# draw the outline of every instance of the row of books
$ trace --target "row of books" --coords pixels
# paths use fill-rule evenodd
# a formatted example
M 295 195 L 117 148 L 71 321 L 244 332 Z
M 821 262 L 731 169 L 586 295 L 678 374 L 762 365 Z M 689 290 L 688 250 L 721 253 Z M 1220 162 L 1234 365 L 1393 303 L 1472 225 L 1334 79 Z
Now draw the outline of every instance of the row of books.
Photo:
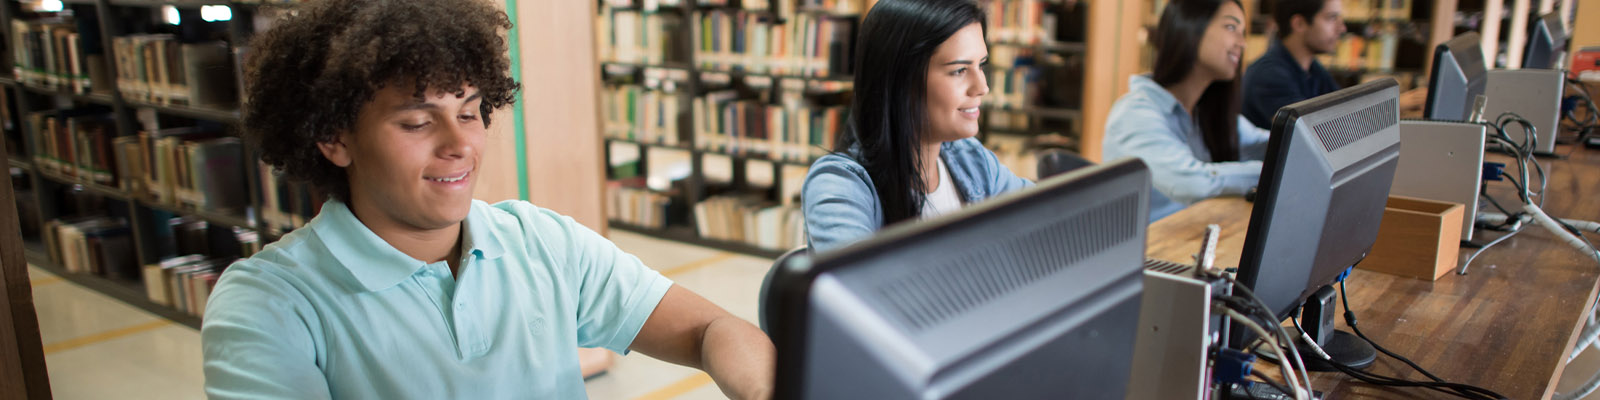
M 841 106 L 821 107 L 770 105 L 754 100 L 741 100 L 735 91 L 718 91 L 696 98 L 693 103 L 695 143 L 697 149 L 736 155 L 762 156 L 769 159 L 807 163 L 833 149 L 836 137 L 846 122 L 846 108 Z
M 74 219 L 57 219 L 46 222 L 43 228 L 44 240 L 51 257 L 69 273 L 90 274 L 116 279 L 129 280 L 138 280 L 137 262 L 132 232 L 126 219 L 100 216 Z
M 805 245 L 805 224 L 801 209 L 794 206 L 778 205 L 766 200 L 761 195 L 726 195 L 711 197 L 695 205 L 694 212 L 696 226 L 701 237 L 711 239 L 743 243 L 770 250 L 787 250 Z
M 1051 1 L 1043 0 L 995 0 L 987 2 L 987 22 L 986 39 L 990 42 L 1033 45 L 1038 44 L 1053 43 L 1057 26 L 1057 16 L 1046 11 Z
M 157 202 L 182 205 L 204 210 L 235 212 L 249 206 L 245 168 L 245 158 L 242 141 L 237 137 L 221 136 L 219 132 L 189 127 L 180 127 L 136 134 L 115 139 L 119 167 L 125 178 L 121 183 L 123 188 Z
M 97 108 L 84 108 L 29 113 L 29 134 L 38 148 L 32 158 L 41 170 L 77 180 L 119 188 L 135 196 L 153 201 L 219 211 L 237 211 L 248 205 L 243 168 L 244 155 L 241 139 L 223 135 L 218 132 L 190 127 L 174 128 L 116 137 L 113 117 Z
M 997 108 L 1008 109 L 1015 109 L 1022 108 L 1034 103 L 1041 89 L 1038 83 L 1038 76 L 1040 72 L 1037 68 L 1028 66 L 1022 66 L 1008 69 L 995 68 L 988 72 L 987 77 L 990 88 L 990 93 L 982 98 L 982 102 L 986 105 Z
M 112 45 L 117 67 L 116 73 L 118 88 L 124 98 L 156 104 L 172 104 L 214 107 L 232 107 L 238 101 L 232 51 L 227 42 L 219 41 L 192 43 L 181 43 L 176 36 L 169 34 L 139 34 L 112 38 Z
M 651 190 L 646 186 L 644 177 L 631 178 L 609 181 L 606 187 L 608 198 L 606 213 L 610 219 L 633 225 L 651 229 L 663 229 L 667 223 L 672 202 L 671 196 Z
M 659 65 L 684 61 L 681 33 L 682 17 L 676 14 L 660 13 L 630 9 L 619 9 L 608 5 L 601 8 L 597 17 L 595 27 L 597 35 L 597 59 L 617 62 Z
M 1319 60 L 1326 68 L 1356 70 L 1385 71 L 1392 71 L 1395 67 L 1395 59 L 1400 39 L 1395 26 L 1384 27 L 1375 37 L 1365 37 L 1353 35 L 1348 35 L 1341 41 L 1335 52 L 1319 56 Z
M 84 108 L 27 113 L 27 134 L 36 148 L 32 155 L 35 165 L 43 171 L 85 181 L 107 185 L 114 185 L 117 179 L 116 163 L 112 152 L 116 131 L 112 115 L 100 106 Z
M 1411 20 L 1413 0 L 1342 0 L 1342 14 L 1344 19 L 1348 21 L 1355 21 L 1376 19 L 1399 20 Z
M 734 10 L 717 9 L 696 13 L 694 47 L 696 60 L 702 68 L 717 70 L 742 70 L 755 73 L 797 76 L 826 77 L 849 74 L 855 20 L 822 15 L 804 14 L 780 22 L 764 14 Z
M 681 97 L 678 93 L 651 89 L 634 85 L 606 86 L 601 93 L 603 127 L 606 137 L 644 143 L 672 146 L 679 145 L 680 132 L 679 127 Z
M 80 20 L 65 16 L 54 16 L 32 20 L 11 20 L 11 31 L 14 75 L 21 81 L 32 85 L 69 91 L 75 93 L 86 93 L 95 89 L 94 82 L 106 82 L 104 57 L 97 51 L 83 51 L 87 49 L 98 50 L 98 27 L 93 25 L 93 20 Z
M 205 221 L 191 216 L 182 216 L 169 219 L 164 231 L 156 234 L 160 236 L 170 235 L 177 246 L 163 249 L 161 261 L 140 267 L 140 273 L 149 299 L 153 302 L 173 307 L 181 311 L 197 316 L 203 313 L 205 302 L 224 268 L 235 260 L 252 256 L 263 248 L 263 243 L 258 231 L 245 228 L 212 225 Z M 214 230 L 224 230 L 226 243 L 213 243 Z
M 261 186 L 258 191 L 260 208 L 260 226 L 266 230 L 276 232 L 286 232 L 302 227 L 318 214 L 323 203 L 327 200 L 327 196 L 306 182 L 289 179 L 265 163 L 261 163 L 257 169 Z

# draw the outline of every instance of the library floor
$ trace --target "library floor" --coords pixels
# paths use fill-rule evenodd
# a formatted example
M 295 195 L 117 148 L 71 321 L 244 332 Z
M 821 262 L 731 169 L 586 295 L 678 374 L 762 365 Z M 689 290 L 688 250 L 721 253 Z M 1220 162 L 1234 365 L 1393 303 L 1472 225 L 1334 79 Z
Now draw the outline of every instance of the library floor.
M 199 333 L 194 329 L 168 321 L 35 268 L 29 268 L 53 392 L 55 399 L 203 399 Z M 757 289 L 771 260 L 728 253 L 613 230 L 612 238 L 618 245 L 677 282 L 743 318 L 755 321 Z M 615 366 L 607 373 L 586 382 L 589 396 L 595 399 L 657 400 L 662 399 L 723 399 L 722 394 L 705 374 L 637 354 L 618 358 Z M 1567 368 L 1558 389 L 1568 389 L 1579 384 L 1600 368 L 1600 351 L 1586 351 Z M 1600 394 L 1592 394 L 1584 399 L 1600 400 Z

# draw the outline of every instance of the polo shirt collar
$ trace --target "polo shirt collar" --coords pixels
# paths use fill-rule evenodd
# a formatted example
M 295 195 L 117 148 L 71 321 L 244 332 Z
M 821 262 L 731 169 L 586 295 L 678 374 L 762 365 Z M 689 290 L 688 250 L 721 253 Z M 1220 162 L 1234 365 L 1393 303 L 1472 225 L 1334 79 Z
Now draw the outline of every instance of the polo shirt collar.
M 345 203 L 330 199 L 323 206 L 318 216 L 308 226 L 317 236 L 340 266 L 348 270 L 366 291 L 375 291 L 394 286 L 428 264 L 403 253 L 378 236 L 354 216 Z M 492 259 L 501 257 L 505 251 L 493 233 L 486 204 L 475 199 L 464 223 L 463 248 L 478 259 Z

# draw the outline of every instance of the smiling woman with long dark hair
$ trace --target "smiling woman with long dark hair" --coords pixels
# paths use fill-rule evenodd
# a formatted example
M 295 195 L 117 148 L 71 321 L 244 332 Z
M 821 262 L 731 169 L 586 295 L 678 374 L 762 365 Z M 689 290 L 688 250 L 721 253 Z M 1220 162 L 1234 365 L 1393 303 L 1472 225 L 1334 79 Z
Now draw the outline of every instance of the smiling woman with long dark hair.
M 1268 134 L 1240 117 L 1239 77 L 1240 61 L 1244 53 L 1244 30 L 1246 26 L 1242 7 L 1237 0 L 1173 0 L 1163 10 L 1153 42 L 1158 50 L 1151 75 L 1137 75 L 1130 78 L 1130 91 L 1115 103 L 1108 119 L 1103 154 L 1107 160 L 1130 156 L 1140 158 L 1151 168 L 1155 191 L 1151 197 L 1151 221 L 1162 218 L 1201 200 L 1220 196 L 1245 194 L 1259 179 Z
M 1009 171 L 976 138 L 981 98 L 988 93 L 988 84 L 981 68 L 989 56 L 984 39 L 984 12 L 969 0 L 882 0 L 871 9 L 861 26 L 855 57 L 854 97 L 851 109 L 851 131 L 842 135 L 835 153 L 820 158 L 812 166 L 802 192 L 809 247 L 816 251 L 836 248 L 864 238 L 886 225 L 939 215 L 1004 192 L 1032 185 Z

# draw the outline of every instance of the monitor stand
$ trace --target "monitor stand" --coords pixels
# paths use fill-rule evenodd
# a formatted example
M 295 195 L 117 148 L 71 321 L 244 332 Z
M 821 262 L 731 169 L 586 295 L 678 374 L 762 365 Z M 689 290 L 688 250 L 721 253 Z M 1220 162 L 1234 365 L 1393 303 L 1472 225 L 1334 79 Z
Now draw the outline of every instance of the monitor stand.
M 1334 318 L 1336 314 L 1337 297 L 1332 286 L 1328 285 L 1321 288 L 1308 298 L 1302 308 L 1301 325 L 1309 336 L 1336 362 L 1357 369 L 1363 369 L 1369 366 L 1375 361 L 1377 353 L 1374 347 L 1361 338 L 1351 333 L 1335 329 Z M 1337 369 L 1325 362 L 1310 345 L 1297 341 L 1298 350 L 1306 364 L 1307 369 L 1313 371 L 1336 371 Z

